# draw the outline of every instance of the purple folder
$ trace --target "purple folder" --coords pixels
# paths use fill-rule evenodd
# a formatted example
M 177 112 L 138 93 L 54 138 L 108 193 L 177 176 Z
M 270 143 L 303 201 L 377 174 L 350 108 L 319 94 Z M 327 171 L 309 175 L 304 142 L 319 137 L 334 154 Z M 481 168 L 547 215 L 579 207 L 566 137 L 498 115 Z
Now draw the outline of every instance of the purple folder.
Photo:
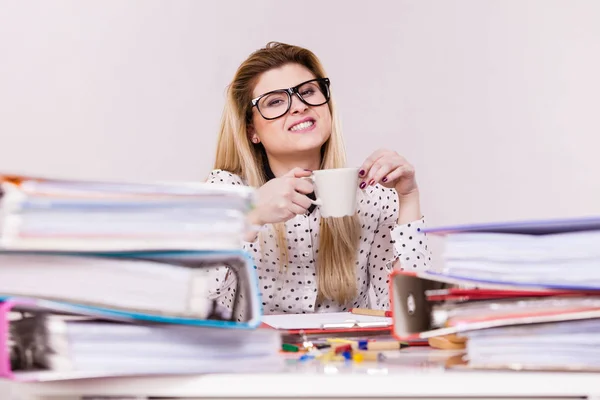
M 500 222 L 448 226 L 425 229 L 422 231 L 430 234 L 443 235 L 453 233 L 469 233 L 474 232 L 524 234 L 535 235 L 553 234 L 585 231 L 600 230 L 600 216 L 592 216 L 588 217 L 583 217 L 563 219 L 533 220 L 522 221 Z

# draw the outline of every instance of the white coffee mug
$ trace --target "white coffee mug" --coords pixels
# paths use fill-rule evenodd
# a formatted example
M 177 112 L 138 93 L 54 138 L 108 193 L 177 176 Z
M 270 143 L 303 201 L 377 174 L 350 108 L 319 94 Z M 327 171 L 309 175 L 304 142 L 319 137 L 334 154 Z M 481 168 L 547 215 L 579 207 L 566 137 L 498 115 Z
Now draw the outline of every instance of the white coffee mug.
M 355 215 L 357 206 L 356 202 L 359 178 L 358 175 L 358 168 L 337 168 L 333 169 L 315 170 L 309 179 L 311 179 L 314 185 L 316 200 L 311 202 L 320 207 L 320 213 L 322 217 L 339 217 Z

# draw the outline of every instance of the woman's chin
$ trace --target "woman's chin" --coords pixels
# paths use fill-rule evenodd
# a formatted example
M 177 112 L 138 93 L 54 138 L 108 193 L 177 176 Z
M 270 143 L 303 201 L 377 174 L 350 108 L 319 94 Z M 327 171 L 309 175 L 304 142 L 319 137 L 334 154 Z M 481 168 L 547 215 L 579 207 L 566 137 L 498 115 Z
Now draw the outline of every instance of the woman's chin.
M 295 142 L 296 146 L 300 151 L 300 148 L 307 150 L 313 148 L 320 148 L 326 141 L 329 135 L 324 135 L 316 132 L 312 132 L 309 134 L 304 134 L 300 136 L 295 137 L 293 141 Z
M 321 147 L 323 146 L 324 142 L 320 141 L 315 141 L 311 143 L 297 143 L 294 147 L 294 151 L 299 152 L 301 152 L 320 151 Z

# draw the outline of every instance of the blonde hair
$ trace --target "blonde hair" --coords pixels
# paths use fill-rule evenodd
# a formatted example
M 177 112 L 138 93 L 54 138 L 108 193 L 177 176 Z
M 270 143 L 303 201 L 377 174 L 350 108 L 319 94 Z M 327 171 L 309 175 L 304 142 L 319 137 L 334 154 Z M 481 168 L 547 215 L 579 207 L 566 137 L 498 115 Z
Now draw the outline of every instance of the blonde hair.
M 252 119 L 252 111 L 250 106 L 253 90 L 261 74 L 269 70 L 288 64 L 298 64 L 304 66 L 318 78 L 327 76 L 317 56 L 307 49 L 282 43 L 270 42 L 265 47 L 254 52 L 240 65 L 227 91 L 226 103 L 223 111 L 217 144 L 216 159 L 213 168 L 225 170 L 240 176 L 252 187 L 261 187 L 267 180 L 264 169 L 266 155 L 261 144 L 250 143 L 247 127 Z M 349 217 L 337 218 L 320 218 L 320 242 L 317 254 L 317 271 L 318 299 L 328 299 L 343 304 L 355 298 L 357 292 L 356 271 L 356 259 L 360 238 L 360 226 L 357 215 Z M 346 158 L 339 120 L 332 98 L 328 104 L 332 117 L 331 135 L 322 148 L 321 169 L 338 168 L 345 166 Z M 285 267 L 289 263 L 284 224 L 273 224 L 280 255 L 279 259 L 285 262 Z

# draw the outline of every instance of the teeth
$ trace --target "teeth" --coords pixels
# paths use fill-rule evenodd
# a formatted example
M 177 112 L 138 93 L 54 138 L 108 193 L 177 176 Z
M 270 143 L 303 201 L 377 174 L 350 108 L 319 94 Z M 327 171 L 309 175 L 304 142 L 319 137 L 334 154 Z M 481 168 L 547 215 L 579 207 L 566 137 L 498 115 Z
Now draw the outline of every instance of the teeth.
M 303 122 L 294 126 L 289 130 L 293 131 L 297 131 L 305 129 L 311 127 L 314 123 L 311 121 L 305 121 L 307 122 Z

